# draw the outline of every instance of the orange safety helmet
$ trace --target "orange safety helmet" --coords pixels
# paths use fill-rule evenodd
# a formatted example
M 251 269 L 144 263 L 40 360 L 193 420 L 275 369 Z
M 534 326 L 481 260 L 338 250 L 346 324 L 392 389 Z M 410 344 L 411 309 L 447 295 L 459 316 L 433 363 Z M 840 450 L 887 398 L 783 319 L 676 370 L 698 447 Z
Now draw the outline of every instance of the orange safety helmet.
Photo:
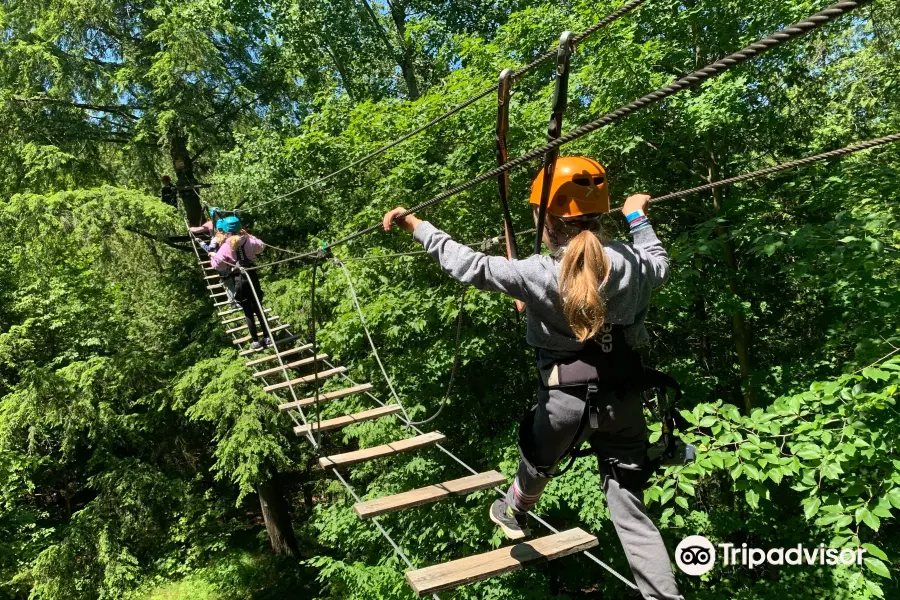
M 547 208 L 547 213 L 557 217 L 570 217 L 610 212 L 610 197 L 605 168 L 599 163 L 591 158 L 575 156 L 557 158 L 550 193 L 550 197 Z M 544 174 L 543 168 L 533 182 L 530 197 L 530 203 L 536 206 L 540 205 Z

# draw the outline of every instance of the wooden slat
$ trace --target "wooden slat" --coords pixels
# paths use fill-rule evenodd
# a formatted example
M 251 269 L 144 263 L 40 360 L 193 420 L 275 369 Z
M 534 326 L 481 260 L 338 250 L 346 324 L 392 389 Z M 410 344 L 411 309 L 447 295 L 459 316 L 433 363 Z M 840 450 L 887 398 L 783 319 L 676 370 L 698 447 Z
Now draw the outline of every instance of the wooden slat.
M 283 324 L 278 326 L 269 328 L 270 333 L 274 334 L 278 332 L 282 331 L 286 329 L 291 325 L 287 324 Z M 246 342 L 251 340 L 253 338 L 249 335 L 234 339 L 232 343 L 238 345 Z
M 347 371 L 346 367 L 340 366 L 320 372 L 316 374 L 309 375 L 295 379 L 274 384 L 264 387 L 264 391 L 269 392 L 289 387 L 293 385 L 298 385 L 312 382 L 316 380 L 323 380 L 335 375 L 341 374 Z
M 226 325 L 232 323 L 240 321 L 247 321 L 243 315 L 241 316 L 226 320 L 222 321 L 222 325 Z M 237 312 L 241 312 L 239 308 L 228 312 L 232 313 Z M 265 312 L 267 313 L 271 312 L 271 309 L 266 309 Z M 269 317 L 269 319 L 274 319 L 279 317 Z M 218 313 L 221 315 L 224 313 Z M 223 314 L 228 314 L 227 312 Z
M 242 312 L 242 308 L 236 308 L 225 311 L 221 311 L 217 313 L 218 316 L 223 317 L 235 313 Z M 242 316 L 227 321 L 223 321 L 223 325 L 224 324 L 244 319 L 244 317 Z M 270 313 L 272 309 L 267 307 L 263 312 Z
M 324 468 L 331 468 L 350 465 L 419 448 L 428 446 L 445 441 L 446 437 L 437 431 L 379 446 L 341 454 L 319 458 L 319 464 Z
M 243 330 L 248 329 L 248 327 L 246 324 L 246 319 L 243 317 L 239 317 L 234 319 L 230 320 L 230 322 L 244 321 L 243 325 L 230 329 L 226 330 L 226 334 L 236 333 Z M 280 316 L 268 316 L 267 318 L 269 322 L 280 320 Z M 227 322 L 223 322 L 223 324 Z
M 321 403 L 345 397 L 351 395 L 368 391 L 374 388 L 369 382 L 351 387 L 327 393 L 319 394 L 317 402 Z M 296 401 L 280 404 L 278 408 L 283 411 L 305 406 L 315 404 L 317 399 L 314 395 L 313 396 Z
M 222 291 L 224 292 L 210 294 L 210 297 L 213 298 L 223 297 L 227 297 L 227 292 L 226 292 Z
M 208 285 L 207 288 L 208 290 L 212 290 L 222 288 L 224 288 L 224 284 L 218 283 L 219 284 Z
M 277 360 L 278 356 L 284 357 L 308 350 L 312 348 L 312 344 L 306 344 L 294 348 L 283 351 L 279 353 L 250 361 L 245 363 L 247 367 L 252 367 L 259 364 L 273 360 Z
M 598 545 L 597 538 L 579 528 L 575 528 L 555 534 L 442 564 L 406 572 L 407 580 L 419 597 L 479 581 L 527 566 L 545 562 L 589 549 Z
M 208 276 L 205 276 L 204 279 L 207 280 L 211 280 L 220 278 L 220 276 L 218 275 L 212 275 Z
M 243 357 L 272 349 L 274 347 L 278 347 L 296 340 L 301 336 L 298 335 L 293 335 L 288 337 L 273 341 L 274 346 L 270 345 L 264 348 L 258 349 L 257 350 L 251 349 L 243 350 L 239 352 L 239 356 Z
M 463 495 L 505 484 L 507 479 L 498 472 L 494 470 L 389 496 L 358 503 L 354 505 L 354 510 L 361 519 L 370 518 L 389 513 L 438 501 L 453 495 Z
M 218 307 L 225 306 L 230 304 L 230 301 L 226 301 L 222 302 L 214 303 L 214 307 Z M 239 309 L 234 309 L 237 310 L 241 310 Z
M 318 354 L 315 358 L 311 357 L 306 358 L 262 371 L 253 374 L 256 377 L 263 377 L 275 373 L 280 373 L 288 369 L 304 366 L 314 362 L 324 360 L 328 358 L 328 354 Z
M 376 419 L 398 413 L 403 409 L 398 405 L 386 405 L 357 413 L 324 420 L 320 422 L 309 422 L 308 424 L 294 427 L 294 432 L 299 435 L 304 435 L 309 432 L 314 431 L 325 431 L 345 427 L 352 424 Z

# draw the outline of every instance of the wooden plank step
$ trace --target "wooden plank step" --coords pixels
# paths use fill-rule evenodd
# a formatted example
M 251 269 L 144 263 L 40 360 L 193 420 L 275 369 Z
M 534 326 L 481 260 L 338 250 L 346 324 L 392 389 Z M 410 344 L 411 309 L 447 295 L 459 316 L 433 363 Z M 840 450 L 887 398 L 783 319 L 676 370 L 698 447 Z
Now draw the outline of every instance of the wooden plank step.
M 380 498 L 354 504 L 354 510 L 359 517 L 365 519 L 379 516 L 385 514 L 438 501 L 453 495 L 465 495 L 507 483 L 506 477 L 493 470 L 482 473 Z
M 365 383 L 347 388 L 318 395 L 318 402 L 321 403 L 345 397 L 351 395 L 368 391 L 374 388 L 371 383 Z M 300 400 L 282 404 L 278 408 L 283 411 L 314 404 L 316 403 L 316 397 L 312 396 Z
M 223 317 L 231 314 L 243 312 L 241 308 L 236 308 L 234 309 L 230 309 L 226 311 L 221 311 L 217 313 L 218 316 Z M 223 324 L 233 322 L 240 320 L 244 320 L 243 316 L 231 319 L 227 321 L 223 321 Z M 270 313 L 272 309 L 267 307 L 263 312 Z
M 216 308 L 223 306 L 230 305 L 230 301 L 227 301 L 227 300 L 223 302 L 214 303 L 214 307 L 218 307 Z M 241 310 L 239 309 L 232 309 L 235 310 Z
M 256 349 L 257 350 L 252 349 L 242 350 L 238 355 L 242 357 L 257 353 L 266 351 L 278 346 L 286 344 L 299 339 L 300 335 L 294 335 L 278 340 L 274 340 L 274 346 L 270 345 L 264 348 Z
M 206 280 L 211 280 L 218 279 L 221 277 L 218 275 L 211 275 L 203 277 Z
M 245 318 L 243 315 L 222 321 L 222 324 L 225 325 L 236 322 L 241 321 L 247 322 Z M 242 309 L 238 308 L 239 309 L 233 309 L 225 313 L 219 313 L 220 315 L 224 314 L 235 313 L 242 313 Z M 272 309 L 265 309 L 265 313 L 270 313 Z M 269 317 L 269 319 L 279 318 L 277 317 Z
M 452 589 L 528 566 L 545 562 L 589 549 L 598 545 L 597 537 L 578 528 L 574 528 L 566 531 L 484 553 L 445 563 L 406 572 L 406 578 L 419 597 L 445 590 Z
M 340 366 L 314 374 L 305 376 L 299 378 L 270 385 L 264 387 L 264 392 L 270 392 L 289 387 L 293 385 L 298 385 L 312 382 L 316 380 L 323 380 L 335 375 L 341 374 L 347 371 L 346 367 Z
M 234 339 L 232 344 L 238 345 L 250 341 L 252 338 L 249 334 L 240 338 Z M 278 326 L 270 328 L 269 332 L 273 334 L 286 329 L 291 325 L 287 324 L 283 324 Z
M 256 377 L 261 377 L 275 373 L 280 373 L 288 369 L 294 368 L 310 364 L 316 361 L 324 360 L 328 358 L 328 354 L 318 354 L 315 358 L 311 357 L 306 358 L 262 371 L 253 374 Z
M 439 443 L 446 440 L 445 436 L 437 431 L 379 446 L 341 454 L 319 458 L 319 464 L 324 468 L 332 468 L 351 465 L 373 459 L 413 450 Z
M 248 329 L 248 326 L 246 324 L 246 319 L 243 317 L 239 317 L 234 319 L 228 320 L 231 322 L 244 321 L 243 325 L 230 329 L 226 330 L 226 334 L 236 333 L 242 330 Z M 267 318 L 269 322 L 280 320 L 280 316 L 268 316 Z
M 228 296 L 227 292 L 222 291 L 224 292 L 218 293 L 214 293 L 210 294 L 210 297 L 213 298 L 226 297 Z
M 212 290 L 222 288 L 224 288 L 224 284 L 220 283 L 216 284 L 206 286 L 208 290 Z
M 211 263 L 211 261 L 200 261 L 200 264 L 203 265 L 210 265 Z
M 268 356 L 250 361 L 245 363 L 248 368 L 268 361 L 275 360 L 280 356 L 283 357 L 299 353 L 308 350 L 312 348 L 312 344 L 306 344 Z
M 312 431 L 323 431 L 340 428 L 357 423 L 376 419 L 398 413 L 403 409 L 398 405 L 386 405 L 357 413 L 320 421 L 321 422 L 309 422 L 308 424 L 294 427 L 294 432 L 298 435 L 304 435 Z

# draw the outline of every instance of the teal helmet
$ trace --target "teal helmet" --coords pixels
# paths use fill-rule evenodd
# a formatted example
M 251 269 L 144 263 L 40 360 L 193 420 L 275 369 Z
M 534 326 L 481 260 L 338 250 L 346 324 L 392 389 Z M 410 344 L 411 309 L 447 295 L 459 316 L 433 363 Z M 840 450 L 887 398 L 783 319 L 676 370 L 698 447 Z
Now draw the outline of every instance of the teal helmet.
M 224 219 L 220 219 L 222 218 L 216 220 L 215 225 L 215 229 L 219 231 L 224 231 Z
M 208 212 L 208 213 L 211 218 L 215 218 L 220 216 L 221 210 L 219 207 L 209 207 Z
M 227 233 L 232 234 L 236 234 L 240 232 L 242 228 L 241 222 L 237 217 L 233 216 L 229 216 L 222 220 L 223 230 Z

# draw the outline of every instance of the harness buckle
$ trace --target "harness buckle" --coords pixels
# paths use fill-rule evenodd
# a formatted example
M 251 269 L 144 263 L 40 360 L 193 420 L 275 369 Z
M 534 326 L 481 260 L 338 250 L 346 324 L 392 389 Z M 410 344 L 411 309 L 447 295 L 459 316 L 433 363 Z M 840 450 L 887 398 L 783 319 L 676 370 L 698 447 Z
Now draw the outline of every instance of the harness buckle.
M 585 399 L 589 415 L 589 421 L 591 429 L 599 429 L 599 411 L 595 403 L 595 399 L 599 392 L 599 388 L 597 383 L 592 382 L 587 384 L 587 391 Z

